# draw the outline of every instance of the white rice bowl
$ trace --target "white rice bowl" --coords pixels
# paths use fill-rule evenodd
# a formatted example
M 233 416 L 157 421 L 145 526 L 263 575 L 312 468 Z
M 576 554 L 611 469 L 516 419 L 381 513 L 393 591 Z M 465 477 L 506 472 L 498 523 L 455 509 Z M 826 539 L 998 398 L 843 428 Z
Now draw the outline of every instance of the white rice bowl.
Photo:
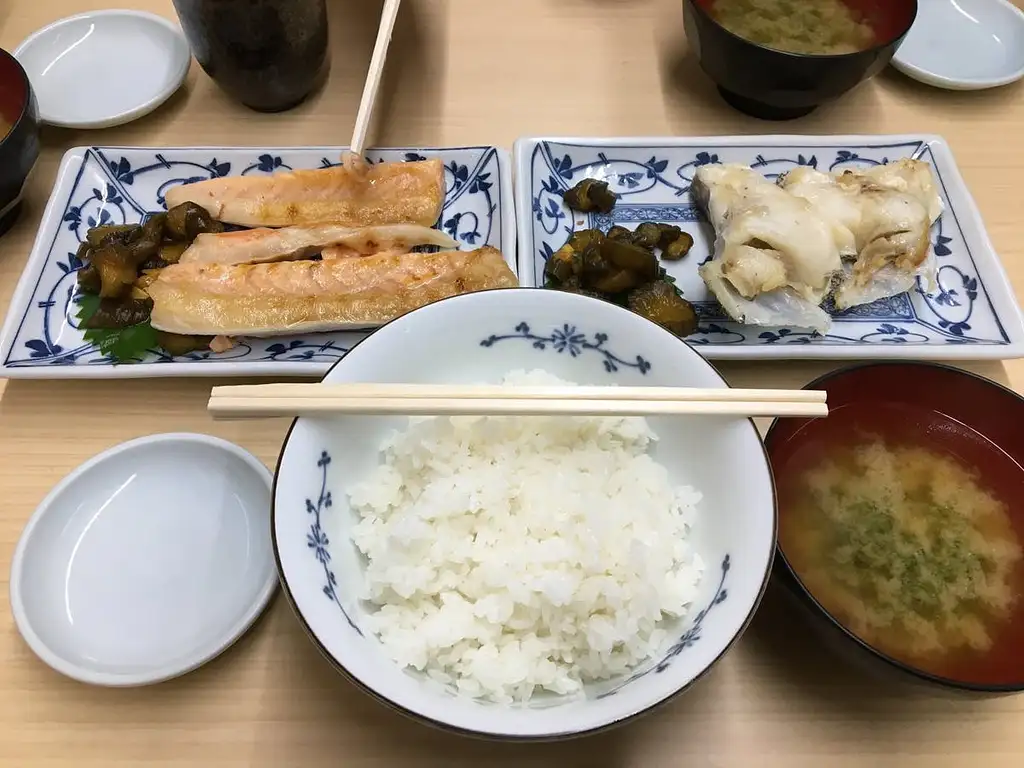
M 335 667 L 375 697 L 417 719 L 463 732 L 510 738 L 553 738 L 590 732 L 626 720 L 683 690 L 720 658 L 747 625 L 769 574 L 776 532 L 774 489 L 761 441 L 750 421 L 709 417 L 629 419 L 430 419 L 343 417 L 330 420 L 297 419 L 284 444 L 276 476 L 273 533 L 282 585 L 306 631 Z M 690 348 L 653 324 L 605 302 L 544 290 L 514 289 L 473 294 L 436 303 L 388 324 L 352 350 L 327 376 L 326 381 L 499 382 L 513 370 L 521 378 L 554 376 L 581 384 L 725 386 L 713 368 Z

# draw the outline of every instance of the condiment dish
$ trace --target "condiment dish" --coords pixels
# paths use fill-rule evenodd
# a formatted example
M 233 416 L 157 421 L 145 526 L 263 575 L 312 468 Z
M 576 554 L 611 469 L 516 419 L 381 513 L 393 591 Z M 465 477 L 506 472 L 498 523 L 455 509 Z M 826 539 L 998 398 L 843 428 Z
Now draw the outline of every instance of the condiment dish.
M 271 476 L 266 467 L 249 453 L 221 439 L 199 434 L 173 433 L 145 437 L 123 443 L 88 460 L 63 479 L 41 503 L 25 527 L 15 550 L 11 569 L 10 596 L 15 623 L 31 649 L 53 669 L 82 682 L 106 686 L 136 686 L 159 682 L 189 672 L 224 651 L 251 625 L 272 596 L 276 581 L 268 534 Z
M 60 19 L 34 32 L 15 49 L 14 56 L 21 62 L 36 91 L 42 121 L 51 125 L 74 128 L 106 128 L 129 122 L 151 112 L 167 100 L 182 84 L 190 67 L 191 54 L 180 29 L 168 20 L 148 12 L 129 10 L 102 10 L 88 12 Z
M 951 90 L 979 90 L 1010 84 L 1024 77 L 1024 11 L 1006 0 L 934 0 L 922 4 L 917 19 L 892 61 L 894 67 L 908 76 L 930 85 Z

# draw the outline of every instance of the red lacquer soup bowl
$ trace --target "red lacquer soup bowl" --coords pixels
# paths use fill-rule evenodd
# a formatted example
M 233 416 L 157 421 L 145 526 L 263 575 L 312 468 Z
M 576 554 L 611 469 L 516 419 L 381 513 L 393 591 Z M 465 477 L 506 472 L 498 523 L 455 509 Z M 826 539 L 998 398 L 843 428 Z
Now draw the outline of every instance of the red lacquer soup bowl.
M 28 77 L 16 59 L 6 51 L 0 50 L 0 236 L 14 223 L 21 203 L 23 188 L 39 154 L 39 122 L 37 105 Z
M 860 660 L 873 659 L 890 670 L 948 688 L 986 692 L 1024 691 L 1024 397 L 974 374 L 941 365 L 913 363 L 879 363 L 844 369 L 815 380 L 807 388 L 827 391 L 830 414 L 826 419 L 776 419 L 765 438 L 777 486 L 779 511 L 778 576 L 827 634 Z

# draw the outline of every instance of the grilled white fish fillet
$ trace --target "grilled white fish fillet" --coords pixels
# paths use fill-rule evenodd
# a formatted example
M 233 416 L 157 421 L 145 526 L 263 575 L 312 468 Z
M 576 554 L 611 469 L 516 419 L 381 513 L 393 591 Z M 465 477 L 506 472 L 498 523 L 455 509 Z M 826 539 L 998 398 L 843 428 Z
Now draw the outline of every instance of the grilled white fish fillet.
M 353 228 L 334 224 L 286 227 L 278 229 L 262 228 L 212 234 L 200 234 L 181 256 L 179 263 L 211 263 L 228 264 L 259 263 L 307 258 L 323 251 L 329 247 L 338 246 L 331 252 L 337 255 L 346 252 L 352 255 L 378 253 L 382 251 L 400 250 L 406 252 L 419 245 L 430 245 L 456 249 L 458 242 L 437 229 L 411 224 L 399 224 Z
M 830 317 L 819 306 L 829 291 L 833 277 L 843 269 L 834 232 L 805 200 L 795 197 L 747 166 L 714 164 L 700 167 L 694 177 L 693 192 L 706 211 L 717 233 L 713 259 L 699 268 L 699 273 L 729 315 L 740 322 L 757 325 L 794 326 L 824 331 L 829 327 Z
M 165 193 L 167 208 L 189 201 L 204 207 L 216 220 L 251 227 L 276 227 L 330 223 L 355 227 L 402 223 L 432 226 L 440 215 L 445 193 L 443 164 L 437 159 L 416 162 L 384 163 L 372 166 L 364 177 L 341 165 L 323 169 L 290 171 L 260 176 L 229 176 L 173 187 Z
M 433 253 L 383 254 L 354 258 L 233 265 L 191 263 L 166 266 L 146 289 L 153 302 L 151 325 L 157 330 L 188 335 L 239 336 L 268 336 L 377 326 L 417 308 L 454 295 L 481 290 L 517 286 L 517 279 L 498 250 L 488 247 L 472 251 L 444 251 Z
M 807 167 L 794 168 L 778 181 L 781 188 L 807 201 L 832 228 L 840 245 L 841 254 L 848 263 L 842 280 L 835 291 L 836 307 L 845 308 L 910 291 L 920 275 L 929 289 L 934 287 L 936 270 L 929 239 L 930 228 L 941 214 L 943 206 L 929 165 L 919 160 L 902 159 L 894 162 L 869 168 L 826 174 Z

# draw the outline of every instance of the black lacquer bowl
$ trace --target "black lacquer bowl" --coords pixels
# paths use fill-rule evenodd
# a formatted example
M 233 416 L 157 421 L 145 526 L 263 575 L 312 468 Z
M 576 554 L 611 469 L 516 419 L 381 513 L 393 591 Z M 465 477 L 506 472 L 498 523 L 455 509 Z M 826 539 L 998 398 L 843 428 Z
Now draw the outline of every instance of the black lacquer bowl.
M 5 51 L 0 50 L 0 135 L 0 235 L 7 231 L 14 222 L 21 205 L 21 197 L 25 182 L 39 155 L 39 120 L 37 104 L 27 75 L 14 57 Z
M 791 119 L 808 114 L 821 104 L 837 99 L 862 81 L 875 75 L 888 64 L 914 22 L 917 12 L 918 0 L 843 0 L 849 5 L 864 12 L 872 21 L 879 43 L 871 48 L 851 53 L 832 55 L 810 55 L 790 53 L 770 48 L 737 36 L 720 25 L 709 12 L 715 0 L 683 0 L 686 36 L 704 71 L 716 84 L 723 98 L 733 107 L 755 117 L 773 120 Z

